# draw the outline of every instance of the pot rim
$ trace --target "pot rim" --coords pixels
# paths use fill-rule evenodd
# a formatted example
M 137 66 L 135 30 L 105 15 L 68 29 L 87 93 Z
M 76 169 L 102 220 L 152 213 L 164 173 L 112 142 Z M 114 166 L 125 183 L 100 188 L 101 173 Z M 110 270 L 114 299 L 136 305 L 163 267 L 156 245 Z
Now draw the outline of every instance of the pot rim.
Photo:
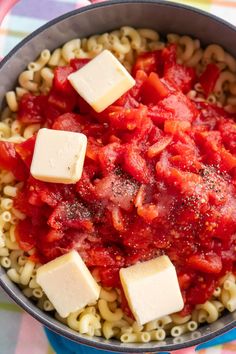
M 68 330 L 62 328 L 62 323 L 55 324 L 50 320 L 48 315 L 44 313 L 40 314 L 36 306 L 28 301 L 29 303 L 22 298 L 18 296 L 16 292 L 11 288 L 11 283 L 7 284 L 7 278 L 5 271 L 1 271 L 1 266 L 0 271 L 4 273 L 0 275 L 0 285 L 5 291 L 16 303 L 33 317 L 54 332 L 80 344 L 108 351 L 132 353 L 167 351 L 177 350 L 188 347 L 197 345 L 207 341 L 211 340 L 217 336 L 221 335 L 234 328 L 236 324 L 236 320 L 232 320 L 232 322 L 219 329 L 195 339 L 194 339 L 181 343 L 163 345 L 159 345 L 158 342 L 152 347 L 147 346 L 144 344 L 135 345 L 135 343 L 126 344 L 122 346 L 122 344 L 114 339 L 114 344 L 104 342 L 104 343 L 97 341 L 98 342 L 93 341 L 87 337 L 78 336 L 77 332 L 73 331 L 68 326 Z M 171 2 L 167 2 L 164 0 L 111 0 L 89 5 L 66 13 L 48 22 L 31 33 L 12 49 L 0 62 L 0 70 L 17 51 L 28 42 L 36 36 L 48 28 L 62 21 L 75 15 L 89 11 L 98 8 L 103 8 L 113 5 L 117 5 L 127 3 L 137 4 L 142 3 L 151 4 L 155 4 L 166 7 L 173 8 L 178 8 L 210 18 L 216 22 L 220 23 L 236 32 L 236 26 L 214 15 L 188 5 Z

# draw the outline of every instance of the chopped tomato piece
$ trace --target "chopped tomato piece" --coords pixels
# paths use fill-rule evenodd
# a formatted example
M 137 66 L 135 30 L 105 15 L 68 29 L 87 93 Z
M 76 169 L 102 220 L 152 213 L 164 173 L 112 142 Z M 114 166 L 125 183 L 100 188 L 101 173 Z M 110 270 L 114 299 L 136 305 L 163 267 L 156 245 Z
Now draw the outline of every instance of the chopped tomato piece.
M 142 217 L 147 223 L 151 222 L 159 216 L 159 209 L 157 205 L 151 204 L 146 204 L 139 207 L 138 207 L 137 211 L 138 215 Z
M 108 174 L 113 171 L 116 167 L 118 161 L 120 163 L 123 152 L 123 150 L 120 144 L 121 143 L 111 143 L 99 149 L 98 156 L 99 161 L 103 172 L 103 174 Z
M 25 220 L 21 220 L 17 223 L 16 227 L 15 232 L 16 239 L 19 244 L 20 248 L 25 251 L 28 251 L 32 249 L 36 244 L 36 238 L 34 233 L 35 231 L 32 226 L 30 219 L 26 218 Z
M 148 76 L 151 72 L 156 72 L 159 74 L 157 75 L 162 75 L 162 69 L 163 64 L 162 59 L 162 51 L 160 50 L 159 50 L 151 52 L 143 53 L 139 55 L 133 67 L 132 74 L 135 77 L 139 69 L 140 70 L 144 71 Z
M 53 86 L 56 91 L 62 92 L 68 94 L 69 94 L 74 91 L 73 87 L 72 86 L 68 80 L 68 76 L 74 71 L 72 67 L 68 66 L 58 66 L 57 68 L 56 66 L 54 73 Z
M 136 193 L 137 187 L 136 183 L 130 179 L 121 176 L 111 175 L 105 177 L 100 180 L 96 182 L 96 192 L 99 197 L 103 199 L 109 200 L 122 209 L 127 210 L 131 210 L 133 205 L 133 201 Z
M 74 201 L 73 204 L 68 202 L 63 202 L 58 205 L 50 216 L 48 220 L 48 225 L 54 229 L 59 230 L 64 227 L 69 227 L 77 229 L 82 229 L 91 230 L 93 229 L 93 225 L 91 217 L 91 214 L 87 208 L 81 203 L 77 201 Z
M 54 90 L 52 90 L 49 94 L 48 99 L 48 103 L 54 108 L 61 112 L 61 113 L 66 112 L 70 112 L 74 109 L 76 102 L 76 98 L 74 94 L 67 95 L 63 94 L 63 91 L 59 93 Z
M 119 283 L 120 285 L 119 269 L 121 268 L 116 267 L 108 266 L 110 267 L 104 266 L 102 265 L 101 267 L 97 267 L 101 280 L 102 284 L 107 287 L 118 287 Z
M 149 76 L 145 83 L 143 84 L 142 91 L 142 102 L 146 104 L 156 104 L 160 101 L 159 100 L 164 98 L 168 96 L 169 92 L 169 91 L 165 85 L 160 79 L 158 75 L 156 73 L 152 72 Z
M 191 123 L 187 121 L 168 120 L 167 120 L 166 120 L 164 124 L 164 129 L 165 133 L 175 134 L 176 132 L 181 131 L 185 131 L 190 129 L 191 127 Z
M 192 88 L 194 83 L 195 83 L 196 77 L 195 69 L 181 65 L 176 63 L 177 55 L 176 50 L 177 52 L 177 48 L 175 44 L 171 44 L 164 49 L 162 54 L 164 63 L 164 78 L 167 80 L 179 90 L 180 90 L 184 93 L 186 93 Z
M 175 65 L 171 67 L 165 72 L 164 77 L 164 78 L 170 82 L 174 85 L 184 93 L 186 93 L 190 91 L 193 87 L 196 80 L 196 74 L 194 69 L 190 67 L 186 67 L 182 65 L 178 64 L 175 64 Z
M 172 140 L 172 136 L 171 135 L 167 135 L 161 138 L 154 144 L 150 147 L 149 148 L 147 154 L 149 158 L 152 158 L 156 156 L 161 153 L 164 149 L 166 149 L 169 144 L 170 144 Z M 165 123 L 166 124 L 168 121 L 165 122 Z
M 207 97 L 209 96 L 209 95 L 214 89 L 216 82 L 219 77 L 220 73 L 220 70 L 216 64 L 211 63 L 209 64 L 208 64 L 205 70 L 201 75 L 199 79 L 199 81 Z
M 164 111 L 173 113 L 170 115 L 169 113 L 169 119 L 173 119 L 183 121 L 187 121 L 191 122 L 197 117 L 198 113 L 191 101 L 182 93 L 181 92 L 177 92 L 168 96 L 168 97 L 159 102 L 159 105 Z
M 33 156 L 34 149 L 36 140 L 36 134 L 30 138 L 23 142 L 15 145 L 15 149 L 28 168 L 30 168 Z
M 56 118 L 52 126 L 52 129 L 59 130 L 69 131 L 74 132 L 81 132 L 83 127 L 84 118 L 77 114 L 73 113 L 64 113 Z
M 43 123 L 45 120 L 45 116 L 44 112 L 47 100 L 47 96 L 41 95 L 36 96 L 30 93 L 26 93 L 21 99 L 19 103 L 18 118 L 21 122 L 28 124 L 37 123 Z
M 89 250 L 87 252 L 89 257 L 88 258 L 87 264 L 91 266 L 104 266 L 105 263 L 107 267 L 111 266 L 115 267 L 119 266 L 119 267 L 124 265 L 124 259 L 120 251 L 117 247 L 106 247 L 106 248 L 99 246 L 95 246 Z
M 28 172 L 26 167 L 20 157 L 17 153 L 16 151 L 15 144 L 10 142 L 2 141 L 0 141 L 0 167 L 5 170 L 12 172 L 16 179 L 21 180 L 23 180 L 22 181 L 26 179 L 28 175 Z
M 167 71 L 168 69 L 176 64 L 177 56 L 177 45 L 175 44 L 169 44 L 164 48 L 162 52 L 162 56 L 164 64 L 164 70 Z
M 74 69 L 72 70 L 76 71 L 80 69 L 90 61 L 90 59 L 86 58 L 74 58 L 76 59 L 71 59 L 70 62 L 70 66 Z
M 211 254 L 207 255 L 196 254 L 189 257 L 188 262 L 189 266 L 200 271 L 208 273 L 220 273 L 222 269 L 222 262 L 220 257 L 219 256 L 215 254 Z
M 135 147 L 131 145 L 129 145 L 125 151 L 124 154 L 124 160 L 123 167 L 126 172 L 127 172 L 139 182 L 142 183 L 146 183 L 150 182 L 150 172 L 147 166 L 145 159 L 143 158 Z

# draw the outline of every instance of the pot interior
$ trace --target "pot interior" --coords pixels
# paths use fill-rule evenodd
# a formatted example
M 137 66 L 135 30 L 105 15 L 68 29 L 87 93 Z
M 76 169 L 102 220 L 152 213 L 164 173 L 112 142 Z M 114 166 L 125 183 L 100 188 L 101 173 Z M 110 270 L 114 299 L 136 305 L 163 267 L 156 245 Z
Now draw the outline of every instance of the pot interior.
M 125 25 L 136 27 L 153 28 L 163 35 L 170 33 L 186 34 L 199 39 L 203 46 L 212 43 L 219 44 L 236 57 L 236 29 L 222 20 L 192 8 L 160 1 L 139 1 L 116 1 L 95 5 L 79 10 L 74 11 L 50 22 L 29 36 L 12 51 L 0 64 L 0 75 L 1 79 L 0 92 L 0 106 L 4 104 L 4 93 L 16 86 L 16 79 L 30 61 L 34 60 L 41 51 L 46 48 L 53 50 L 69 40 L 78 37 L 82 38 L 94 34 L 107 32 Z M 124 352 L 150 352 L 174 350 L 201 343 L 227 331 L 231 328 L 235 327 L 236 313 L 227 313 L 214 323 L 200 327 L 197 331 L 185 334 L 176 338 L 168 338 L 163 342 L 154 342 L 143 344 L 126 344 L 113 340 L 107 340 L 97 337 L 91 338 L 80 334 L 68 328 L 34 306 L 21 292 L 18 287 L 9 280 L 4 270 L 0 268 L 0 284 L 12 298 L 29 313 L 49 328 L 66 337 L 80 343 L 109 351 Z

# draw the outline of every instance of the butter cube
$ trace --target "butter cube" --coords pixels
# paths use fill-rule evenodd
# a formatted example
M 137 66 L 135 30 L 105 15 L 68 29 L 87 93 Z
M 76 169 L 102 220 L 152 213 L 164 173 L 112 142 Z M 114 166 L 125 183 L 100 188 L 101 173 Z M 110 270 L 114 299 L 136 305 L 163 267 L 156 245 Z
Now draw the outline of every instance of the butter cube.
M 110 51 L 105 50 L 87 64 L 77 71 L 69 75 L 68 79 L 74 88 L 85 101 L 92 106 L 95 111 L 100 112 L 104 110 L 132 87 L 135 85 L 135 81 L 125 68 Z
M 184 305 L 179 286 L 175 268 L 168 256 L 162 256 L 155 259 L 141 263 L 136 264 L 127 268 L 122 268 L 120 271 L 120 277 L 123 288 L 131 310 L 137 322 L 141 325 L 158 318 L 182 310 Z
M 95 301 L 99 298 L 100 288 L 92 276 L 82 259 L 76 251 L 71 251 L 71 252 L 55 259 L 37 269 L 36 280 L 43 290 L 61 317 L 66 318 L 71 313 L 81 309 L 85 306 Z
M 36 179 L 47 182 L 62 183 L 66 184 L 75 183 L 81 178 L 86 150 L 87 143 L 87 139 L 84 134 L 66 131 L 54 130 L 44 128 L 39 130 L 37 137 L 32 161 L 30 171 L 33 177 Z

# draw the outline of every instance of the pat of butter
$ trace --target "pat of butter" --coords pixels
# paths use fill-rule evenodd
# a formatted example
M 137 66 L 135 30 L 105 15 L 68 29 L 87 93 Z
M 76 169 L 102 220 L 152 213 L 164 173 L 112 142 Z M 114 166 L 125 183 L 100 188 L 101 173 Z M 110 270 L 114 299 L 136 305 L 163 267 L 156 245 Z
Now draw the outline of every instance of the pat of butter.
M 120 277 L 123 288 L 131 310 L 137 322 L 142 325 L 148 322 L 181 310 L 184 305 L 179 286 L 175 268 L 167 256 L 162 256 L 155 259 L 141 263 L 136 264 L 127 268 L 122 268 L 120 271 Z
M 62 183 L 66 184 L 75 183 L 81 178 L 86 150 L 87 143 L 87 139 L 84 134 L 66 131 L 54 130 L 44 128 L 39 130 L 37 137 L 30 171 L 33 177 L 36 179 L 47 182 Z
M 105 50 L 87 64 L 77 71 L 69 75 L 68 79 L 73 87 L 86 102 L 91 105 L 94 110 L 98 112 L 101 112 L 114 102 L 126 92 L 135 85 L 135 81 L 125 68 L 110 51 Z
M 82 259 L 76 251 L 71 251 L 71 252 L 55 259 L 37 269 L 36 280 L 43 290 L 61 317 L 66 318 L 71 313 L 81 309 L 85 306 L 95 301 L 99 298 L 100 288 L 92 276 Z

